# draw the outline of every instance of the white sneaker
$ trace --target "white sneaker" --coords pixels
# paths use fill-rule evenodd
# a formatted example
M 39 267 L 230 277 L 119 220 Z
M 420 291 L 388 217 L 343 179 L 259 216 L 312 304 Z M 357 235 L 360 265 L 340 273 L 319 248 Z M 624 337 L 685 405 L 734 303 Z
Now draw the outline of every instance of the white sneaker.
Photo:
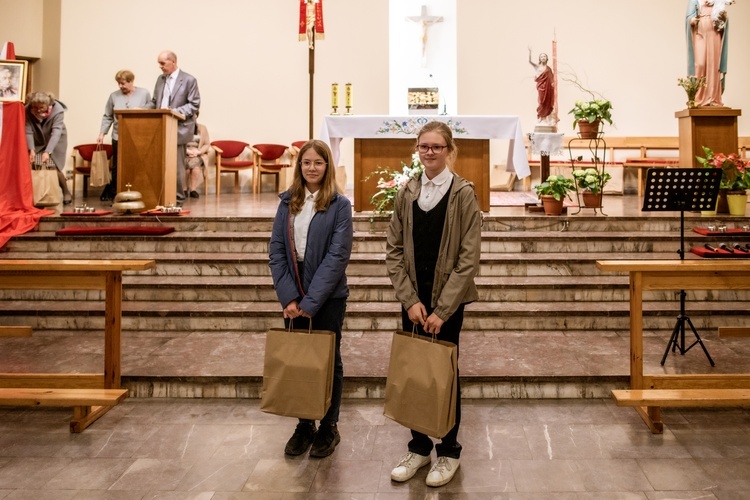
M 403 482 L 413 477 L 419 469 L 429 464 L 431 460 L 429 455 L 425 456 L 413 452 L 409 452 L 402 456 L 398 464 L 391 472 L 391 480 L 398 482 Z
M 426 485 L 433 487 L 438 487 L 446 484 L 451 481 L 460 464 L 459 459 L 442 456 L 440 456 L 431 469 L 426 478 Z

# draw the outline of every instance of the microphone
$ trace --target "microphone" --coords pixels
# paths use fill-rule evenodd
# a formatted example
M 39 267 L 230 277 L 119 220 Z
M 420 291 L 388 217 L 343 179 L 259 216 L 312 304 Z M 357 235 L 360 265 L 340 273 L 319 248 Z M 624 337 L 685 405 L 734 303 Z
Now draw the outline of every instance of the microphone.
M 725 243 L 721 243 L 719 248 L 720 248 L 727 251 L 731 253 L 734 253 L 734 250 L 726 245 Z
M 734 244 L 733 247 L 734 248 L 739 251 L 746 253 L 748 253 L 748 251 L 739 244 Z
M 703 246 L 707 249 L 713 252 L 717 252 L 718 250 L 710 244 L 707 243 Z

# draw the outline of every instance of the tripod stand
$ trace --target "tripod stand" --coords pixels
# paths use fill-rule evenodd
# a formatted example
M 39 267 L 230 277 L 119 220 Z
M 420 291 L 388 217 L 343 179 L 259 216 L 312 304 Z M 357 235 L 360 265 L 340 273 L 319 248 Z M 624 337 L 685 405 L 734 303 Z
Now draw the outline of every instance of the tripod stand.
M 684 213 L 686 209 L 693 210 L 711 210 L 715 205 L 718 194 L 721 177 L 721 169 L 681 169 L 649 169 L 647 175 L 646 192 L 644 199 L 643 211 L 680 211 L 680 249 L 676 252 L 680 255 L 680 260 L 684 260 Z M 696 345 L 700 345 L 711 365 L 716 366 L 701 338 L 687 314 L 685 306 L 686 294 L 684 290 L 680 290 L 680 312 L 661 361 L 663 366 L 671 347 L 672 352 L 678 351 L 682 356 Z M 697 340 L 687 347 L 685 335 L 687 324 Z

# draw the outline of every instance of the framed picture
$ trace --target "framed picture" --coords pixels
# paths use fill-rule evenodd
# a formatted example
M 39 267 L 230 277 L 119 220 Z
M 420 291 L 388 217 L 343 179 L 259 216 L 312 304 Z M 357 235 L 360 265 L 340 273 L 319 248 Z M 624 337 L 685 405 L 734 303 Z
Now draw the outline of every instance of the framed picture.
M 0 101 L 18 101 L 25 102 L 26 96 L 26 89 L 28 74 L 28 62 L 24 60 L 0 60 Z

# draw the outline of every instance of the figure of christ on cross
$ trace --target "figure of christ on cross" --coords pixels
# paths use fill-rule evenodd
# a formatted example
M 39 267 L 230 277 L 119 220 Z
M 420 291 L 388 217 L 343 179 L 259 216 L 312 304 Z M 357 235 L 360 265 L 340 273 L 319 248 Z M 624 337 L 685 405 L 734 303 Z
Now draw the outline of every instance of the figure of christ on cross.
M 426 53 L 427 33 L 427 29 L 430 25 L 443 22 L 443 16 L 427 16 L 427 5 L 421 5 L 421 12 L 420 16 L 411 16 L 407 17 L 407 20 L 421 24 L 422 36 L 421 38 L 422 42 L 422 62 L 423 66 L 426 65 Z

